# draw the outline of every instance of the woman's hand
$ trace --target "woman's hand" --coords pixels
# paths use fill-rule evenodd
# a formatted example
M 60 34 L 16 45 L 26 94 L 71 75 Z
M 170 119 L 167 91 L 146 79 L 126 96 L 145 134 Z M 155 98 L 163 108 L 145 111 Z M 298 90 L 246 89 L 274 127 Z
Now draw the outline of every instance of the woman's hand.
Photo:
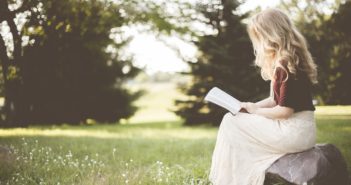
M 259 108 L 255 103 L 249 102 L 242 102 L 241 105 L 242 109 L 243 108 L 248 112 L 252 114 L 256 112 L 255 111 Z

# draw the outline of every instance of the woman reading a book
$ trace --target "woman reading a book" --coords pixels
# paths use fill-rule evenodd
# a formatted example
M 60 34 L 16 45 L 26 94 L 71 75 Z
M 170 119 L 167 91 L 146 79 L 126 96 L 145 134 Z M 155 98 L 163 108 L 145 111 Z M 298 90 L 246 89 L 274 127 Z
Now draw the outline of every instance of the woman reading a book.
M 312 102 L 311 88 L 313 84 L 317 83 L 317 73 L 316 66 L 307 47 L 305 39 L 292 23 L 288 16 L 278 9 L 267 9 L 251 17 L 247 29 L 254 48 L 255 57 L 255 64 L 260 67 L 262 78 L 271 81 L 271 93 L 269 97 L 261 101 L 254 103 L 247 102 L 240 105 L 249 113 L 240 112 L 235 115 L 228 113 L 224 116 L 219 129 L 216 143 L 212 158 L 211 170 L 209 176 L 210 181 L 216 185 L 263 185 L 265 176 L 265 171 L 279 158 L 288 153 L 300 152 L 312 148 L 315 144 L 316 130 L 315 126 L 314 113 L 315 108 Z

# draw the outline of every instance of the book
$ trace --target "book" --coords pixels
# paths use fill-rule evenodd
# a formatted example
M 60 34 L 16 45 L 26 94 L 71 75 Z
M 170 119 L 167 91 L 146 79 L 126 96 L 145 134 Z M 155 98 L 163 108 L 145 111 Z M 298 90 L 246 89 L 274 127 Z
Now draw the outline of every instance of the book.
M 205 100 L 208 102 L 214 103 L 215 104 L 226 109 L 235 115 L 236 114 L 241 110 L 241 102 L 235 98 L 225 92 L 217 87 L 213 87 L 206 95 L 204 99 Z

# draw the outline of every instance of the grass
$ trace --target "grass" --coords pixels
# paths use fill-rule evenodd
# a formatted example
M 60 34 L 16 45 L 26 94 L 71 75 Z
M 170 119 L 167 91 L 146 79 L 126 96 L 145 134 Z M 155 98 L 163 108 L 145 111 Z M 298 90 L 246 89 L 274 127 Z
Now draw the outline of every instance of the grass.
M 77 126 L 71 126 L 65 125 L 61 126 L 31 127 L 24 129 L 0 129 L 0 145 L 10 147 L 16 156 L 12 165 L 1 169 L 1 184 L 125 184 L 208 184 L 208 175 L 211 157 L 218 128 L 204 126 L 198 127 L 183 127 L 180 121 L 174 122 L 157 122 L 137 124 Z M 318 108 L 317 113 L 318 143 L 332 143 L 341 149 L 342 154 L 346 157 L 350 172 L 351 158 L 351 114 L 347 114 L 329 117 L 324 116 L 318 113 Z
M 180 119 L 166 110 L 172 106 L 172 99 L 167 98 L 176 96 L 173 87 L 166 85 L 158 87 L 154 86 L 153 91 L 137 102 L 138 106 L 145 107 L 132 118 L 119 125 L 108 125 L 104 124 L 84 126 L 71 126 L 67 125 L 55 126 L 33 126 L 26 128 L 0 129 L 0 146 L 11 148 L 14 158 L 6 159 L 0 149 L 0 161 L 9 161 L 0 163 L 0 185 L 7 184 L 14 185 L 33 184 L 80 184 L 84 185 L 95 184 L 140 184 L 144 185 L 165 184 L 199 184 L 209 184 L 208 176 L 212 154 L 216 139 L 217 128 L 205 126 L 195 127 L 188 127 L 182 126 Z M 333 143 L 340 149 L 348 164 L 349 172 L 351 171 L 351 106 L 328 106 L 326 107 L 317 107 L 316 116 L 317 114 L 318 143 Z
M 148 123 L 128 125 L 96 125 L 83 128 L 76 126 L 66 126 L 49 128 L 33 127 L 26 129 L 11 129 L 1 130 L 1 136 L 0 145 L 11 147 L 17 158 L 11 168 L 1 172 L 1 184 L 46 184 L 164 184 L 206 184 L 209 162 L 216 133 L 216 129 L 203 127 L 198 128 L 182 127 L 180 122 L 170 122 L 168 123 Z

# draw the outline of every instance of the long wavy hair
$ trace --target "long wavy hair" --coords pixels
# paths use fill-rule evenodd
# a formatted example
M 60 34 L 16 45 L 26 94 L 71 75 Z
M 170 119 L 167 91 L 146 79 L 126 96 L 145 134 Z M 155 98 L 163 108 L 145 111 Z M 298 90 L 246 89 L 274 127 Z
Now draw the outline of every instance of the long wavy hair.
M 277 66 L 282 66 L 281 62 L 284 61 L 283 66 L 294 76 L 296 76 L 298 71 L 305 73 L 312 84 L 317 84 L 317 68 L 308 49 L 306 40 L 293 24 L 287 15 L 278 9 L 270 8 L 253 15 L 250 19 L 247 27 L 247 31 L 252 42 L 255 56 L 255 64 L 261 68 L 261 75 L 264 80 L 272 80 L 274 77 L 274 72 Z

